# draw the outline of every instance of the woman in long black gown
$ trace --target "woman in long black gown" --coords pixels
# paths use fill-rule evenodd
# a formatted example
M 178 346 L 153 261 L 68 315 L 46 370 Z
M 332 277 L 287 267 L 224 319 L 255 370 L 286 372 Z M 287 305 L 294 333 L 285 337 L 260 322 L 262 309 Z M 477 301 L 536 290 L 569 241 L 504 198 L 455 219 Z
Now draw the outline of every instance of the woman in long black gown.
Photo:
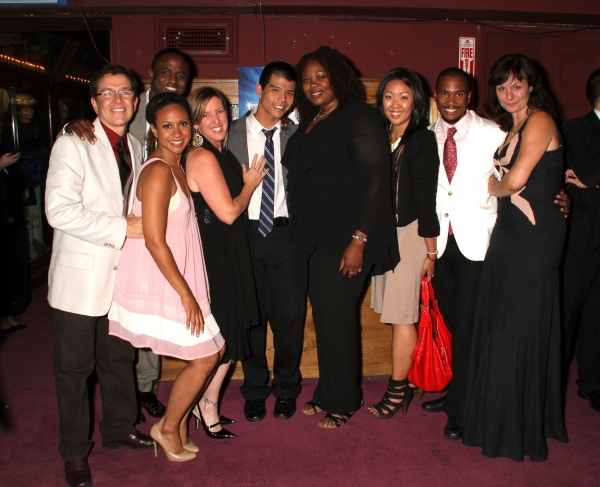
M 244 359 L 251 353 L 247 330 L 259 323 L 258 307 L 253 275 L 247 207 L 252 194 L 264 177 L 265 157 L 253 161 L 251 168 L 246 170 L 226 147 L 228 128 L 227 101 L 224 94 L 210 86 L 194 90 L 188 98 L 192 111 L 194 130 L 192 143 L 196 148 L 188 153 L 185 170 L 199 225 L 211 298 L 211 310 L 218 323 L 227 347 L 221 364 L 193 413 L 202 422 L 207 435 L 215 439 L 236 437 L 220 425 L 234 422 L 219 415 L 218 400 L 223 381 L 232 361 Z
M 562 185 L 563 150 L 555 120 L 555 110 L 538 67 L 523 55 L 507 55 L 498 60 L 492 68 L 488 86 L 488 106 L 496 120 L 508 134 L 504 143 L 497 151 L 494 161 L 501 180 L 491 179 L 489 185 L 490 194 L 499 198 L 498 215 L 484 263 L 479 292 L 471 357 L 477 366 L 469 382 L 463 444 L 482 447 L 482 453 L 489 457 L 503 456 L 519 461 L 528 455 L 532 461 L 545 461 L 548 455 L 547 438 L 568 442 L 561 409 L 560 376 L 559 266 L 566 229 L 564 217 L 553 202 Z

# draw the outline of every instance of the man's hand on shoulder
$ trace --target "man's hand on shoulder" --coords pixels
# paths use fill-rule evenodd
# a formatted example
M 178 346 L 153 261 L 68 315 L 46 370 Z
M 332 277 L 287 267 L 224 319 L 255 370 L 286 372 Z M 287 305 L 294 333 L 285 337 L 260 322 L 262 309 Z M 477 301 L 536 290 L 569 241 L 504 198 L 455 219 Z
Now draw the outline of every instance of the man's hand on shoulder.
M 127 238 L 143 238 L 143 234 L 142 219 L 141 217 L 137 217 L 131 212 L 126 218 L 127 222 L 127 226 L 126 235 Z
M 70 136 L 76 135 L 83 141 L 87 139 L 92 146 L 96 142 L 96 138 L 94 134 L 95 128 L 92 122 L 85 119 L 77 119 L 70 122 L 65 126 L 64 131 L 66 133 Z

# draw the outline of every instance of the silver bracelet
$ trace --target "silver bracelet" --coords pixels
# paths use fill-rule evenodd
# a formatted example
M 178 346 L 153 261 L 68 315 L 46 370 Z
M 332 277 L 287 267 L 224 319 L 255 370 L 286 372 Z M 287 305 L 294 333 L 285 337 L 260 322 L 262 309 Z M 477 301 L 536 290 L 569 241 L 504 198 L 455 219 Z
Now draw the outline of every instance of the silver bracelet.
M 426 252 L 428 256 L 429 255 L 437 255 L 438 253 L 437 249 L 435 252 Z
M 367 243 L 367 238 L 357 235 L 352 235 L 352 238 L 356 239 L 362 242 Z

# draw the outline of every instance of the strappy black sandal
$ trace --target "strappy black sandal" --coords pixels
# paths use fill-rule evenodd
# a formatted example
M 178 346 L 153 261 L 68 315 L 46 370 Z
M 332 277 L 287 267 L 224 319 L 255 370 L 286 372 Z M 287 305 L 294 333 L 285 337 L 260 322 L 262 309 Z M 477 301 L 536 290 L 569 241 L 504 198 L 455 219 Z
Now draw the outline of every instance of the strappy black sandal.
M 414 393 L 413 388 L 410 387 L 407 379 L 397 381 L 390 378 L 387 389 L 382 399 L 378 404 L 371 406 L 371 410 L 368 412 L 376 419 L 390 419 L 395 415 L 397 411 L 401 409 L 404 415 L 406 413 Z
M 302 411 L 303 414 L 308 416 L 317 414 L 318 413 L 322 412 L 322 409 L 319 402 L 313 400 L 309 400 L 305 405 Z M 306 409 L 309 408 L 308 410 Z
M 318 423 L 319 427 L 326 429 L 331 429 L 340 427 L 347 423 L 350 418 L 363 406 L 364 402 L 362 400 L 359 407 L 354 411 L 349 413 L 341 414 L 327 413 L 323 419 Z M 334 425 L 333 427 L 329 426 L 326 426 L 322 423 L 327 419 L 332 421 Z

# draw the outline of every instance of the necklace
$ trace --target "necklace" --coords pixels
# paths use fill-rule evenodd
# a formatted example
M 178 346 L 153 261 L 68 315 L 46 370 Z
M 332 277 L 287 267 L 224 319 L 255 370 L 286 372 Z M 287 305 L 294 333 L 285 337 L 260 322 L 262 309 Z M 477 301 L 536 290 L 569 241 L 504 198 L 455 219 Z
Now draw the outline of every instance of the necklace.
M 319 114 L 316 115 L 313 119 L 313 124 L 315 124 L 323 118 L 330 114 L 336 107 L 337 109 L 337 104 L 334 106 L 324 114 L 322 115 L 320 114 L 321 110 L 319 110 Z
M 512 129 L 511 128 L 510 135 L 515 135 L 518 131 L 520 128 L 529 117 L 530 116 L 527 116 Z

